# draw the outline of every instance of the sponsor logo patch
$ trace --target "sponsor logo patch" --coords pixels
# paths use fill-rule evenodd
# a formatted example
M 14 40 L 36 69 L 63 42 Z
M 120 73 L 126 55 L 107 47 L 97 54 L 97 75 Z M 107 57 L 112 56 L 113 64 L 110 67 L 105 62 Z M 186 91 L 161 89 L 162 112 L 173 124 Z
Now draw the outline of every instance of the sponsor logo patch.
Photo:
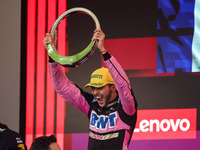
M 90 132 L 89 136 L 92 138 L 99 140 L 105 140 L 115 138 L 117 138 L 119 135 L 118 131 L 117 133 L 113 133 L 104 135 L 93 134 L 95 133 Z
M 94 111 L 91 113 L 91 117 L 90 124 L 91 126 L 97 128 L 97 129 L 106 130 L 108 128 L 114 128 L 116 125 L 117 113 L 115 112 L 108 115 L 110 116 L 104 115 L 99 115 L 101 116 L 97 115 Z
M 7 129 L 0 128 L 0 132 L 2 132 L 6 130 Z
M 196 138 L 196 134 L 197 116 L 197 109 L 195 108 L 187 109 L 163 109 L 143 110 L 138 110 L 138 117 L 135 130 L 134 131 L 132 138 L 134 140 L 156 139 L 192 139 Z
M 25 145 L 23 144 L 19 144 L 18 147 L 22 149 L 20 150 L 25 150 Z

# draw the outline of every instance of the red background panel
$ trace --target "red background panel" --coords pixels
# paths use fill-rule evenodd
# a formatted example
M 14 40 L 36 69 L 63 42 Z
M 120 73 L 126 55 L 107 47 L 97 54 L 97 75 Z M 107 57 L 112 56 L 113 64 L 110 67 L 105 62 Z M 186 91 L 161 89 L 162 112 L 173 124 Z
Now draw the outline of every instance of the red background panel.
M 126 70 L 132 70 L 151 69 L 156 69 L 156 58 L 157 42 L 157 38 L 155 37 L 149 37 L 145 38 L 137 38 L 117 39 L 106 39 L 105 42 L 105 48 L 118 60 L 120 60 L 120 63 L 122 67 Z
M 51 79 L 49 69 L 47 64 L 46 75 L 47 73 L 46 84 L 46 135 L 50 135 L 50 134 L 54 133 L 54 126 L 55 114 L 54 116 L 55 110 L 55 92 Z M 52 1 L 48 1 L 47 11 L 48 9 L 47 16 L 47 32 L 49 32 L 52 26 L 56 20 L 57 6 L 57 0 L 50 0 Z M 46 57 L 48 58 L 48 53 Z M 47 58 L 47 62 L 48 64 L 48 60 Z

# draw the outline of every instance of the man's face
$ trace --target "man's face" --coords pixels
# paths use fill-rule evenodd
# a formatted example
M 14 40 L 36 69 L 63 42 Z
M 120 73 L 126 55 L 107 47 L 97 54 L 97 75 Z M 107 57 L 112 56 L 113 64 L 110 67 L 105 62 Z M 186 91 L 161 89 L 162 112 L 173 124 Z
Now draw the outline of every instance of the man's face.
M 93 96 L 94 96 L 98 103 L 100 107 L 106 107 L 108 104 L 109 103 L 113 101 L 115 97 L 115 93 L 114 95 L 116 88 L 115 90 L 115 85 L 106 85 L 104 86 L 99 88 L 93 87 L 91 87 Z
M 49 146 L 49 149 L 52 150 L 61 150 L 59 146 L 55 141 L 53 144 L 52 142 Z

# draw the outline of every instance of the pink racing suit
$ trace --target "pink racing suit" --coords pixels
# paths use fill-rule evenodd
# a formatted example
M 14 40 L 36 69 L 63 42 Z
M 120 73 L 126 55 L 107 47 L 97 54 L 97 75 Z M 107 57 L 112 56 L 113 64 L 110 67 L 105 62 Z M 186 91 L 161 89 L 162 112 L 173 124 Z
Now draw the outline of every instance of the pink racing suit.
M 85 92 L 80 88 L 74 84 L 67 78 L 60 65 L 55 62 L 49 64 L 50 72 L 54 87 L 57 92 L 61 97 L 81 111 L 87 115 L 89 119 L 89 137 L 88 150 L 106 150 L 110 149 L 117 150 L 128 150 L 128 146 L 136 123 L 137 117 L 137 103 L 134 97 L 131 87 L 130 82 L 124 71 L 114 57 L 107 53 L 103 55 L 104 59 L 104 63 L 109 70 L 115 82 L 116 87 L 118 95 L 113 102 L 108 105 L 108 106 L 104 108 L 100 107 L 95 99 L 92 94 Z

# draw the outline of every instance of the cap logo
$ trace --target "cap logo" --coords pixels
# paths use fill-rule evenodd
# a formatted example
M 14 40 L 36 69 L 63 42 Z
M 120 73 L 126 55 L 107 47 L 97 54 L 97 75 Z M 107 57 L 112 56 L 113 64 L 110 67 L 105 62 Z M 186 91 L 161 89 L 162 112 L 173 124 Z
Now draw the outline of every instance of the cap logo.
M 103 77 L 103 75 L 95 74 L 91 76 L 91 80 L 93 78 L 97 78 L 102 79 Z

